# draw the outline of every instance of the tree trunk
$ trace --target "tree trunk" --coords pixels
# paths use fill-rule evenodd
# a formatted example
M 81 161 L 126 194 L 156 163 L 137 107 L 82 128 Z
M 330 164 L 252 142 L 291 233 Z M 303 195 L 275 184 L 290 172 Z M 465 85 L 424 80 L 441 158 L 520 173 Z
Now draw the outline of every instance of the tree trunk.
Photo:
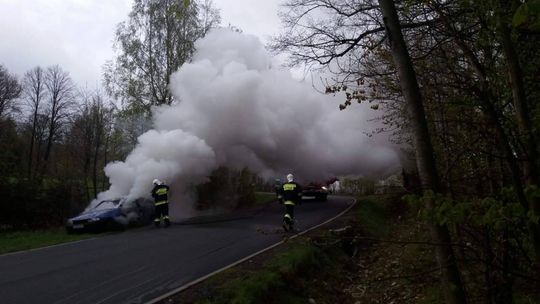
M 55 133 L 56 126 L 54 122 L 53 118 L 51 118 L 49 126 L 48 136 L 47 137 L 47 141 L 45 149 L 44 160 L 41 174 L 42 174 L 43 177 L 45 175 L 47 171 L 50 154 L 51 153 L 53 140 Z
M 524 187 L 521 177 L 521 171 L 519 161 L 515 155 L 505 131 L 499 119 L 502 115 L 499 114 L 493 102 L 495 99 L 492 91 L 484 68 L 477 57 L 465 42 L 454 29 L 446 16 L 436 2 L 432 2 L 433 7 L 440 17 L 448 31 L 451 33 L 457 45 L 462 51 L 469 62 L 472 66 L 479 80 L 480 88 L 478 93 L 482 110 L 489 120 L 493 123 L 500 143 L 503 147 L 506 159 L 512 175 L 512 179 L 519 202 L 527 211 L 532 210 L 536 216 L 540 213 L 540 201 L 535 202 L 528 202 L 524 192 Z M 519 64 L 512 48 L 508 50 L 506 48 L 511 47 L 511 41 L 507 41 L 510 45 L 504 46 L 505 42 L 503 40 L 503 45 L 505 56 L 510 55 L 511 61 L 508 66 L 512 66 L 515 70 L 510 72 L 511 77 L 516 77 L 516 79 L 512 79 L 512 86 L 514 98 L 514 103 L 517 95 L 519 109 L 517 109 L 518 121 L 526 124 L 528 115 L 526 109 L 525 97 Z M 540 256 L 540 228 L 538 224 L 528 223 L 528 228 L 531 240 L 533 243 L 537 260 Z M 531 152 L 533 170 L 528 175 L 533 178 L 535 174 L 534 163 L 537 157 L 537 151 L 535 146 Z M 507 37 L 502 39 L 510 39 L 509 32 Z M 528 144 L 527 149 L 532 149 Z M 520 113 L 525 117 L 519 117 Z M 535 145 L 534 138 L 532 144 Z M 515 88 L 519 90 L 514 91 Z
M 525 174 L 526 185 L 539 187 L 540 183 L 538 169 L 536 163 L 538 159 L 538 152 L 531 122 L 529 115 L 529 109 L 526 98 L 522 74 L 517 55 L 513 46 L 509 30 L 506 25 L 501 23 L 499 26 L 499 33 L 501 37 L 503 49 L 507 64 L 512 91 L 514 105 L 516 110 L 516 115 L 520 132 L 523 136 L 526 152 L 524 164 Z M 533 235 L 533 243 L 535 250 L 537 260 L 540 259 L 540 227 L 538 224 L 530 223 L 530 229 L 534 231 Z M 529 200 L 529 207 L 535 216 L 540 216 L 540 199 L 534 197 Z
M 96 126 L 95 124 L 96 132 L 96 140 L 94 149 L 93 162 L 92 178 L 94 191 L 94 197 L 98 198 L 97 197 L 98 193 L 97 169 L 99 155 L 99 151 L 101 146 L 102 126 L 101 119 L 100 114 L 101 116 L 101 110 L 98 105 L 98 108 L 95 115 L 96 115 Z
M 106 132 L 105 135 L 105 142 L 103 152 L 103 163 L 105 166 L 108 162 L 108 153 L 110 136 L 110 132 Z M 106 186 L 105 182 L 106 178 L 105 179 L 102 173 L 101 183 L 101 187 L 100 191 L 104 191 L 106 187 Z
M 37 108 L 36 108 L 33 114 L 33 118 L 31 135 L 30 140 L 30 145 L 28 157 L 28 164 L 27 175 L 28 179 L 32 179 L 33 178 L 32 173 L 33 157 L 34 151 L 34 146 L 36 134 L 37 112 Z
M 32 180 L 34 176 L 32 173 L 34 158 L 34 152 L 36 137 L 37 129 L 38 117 L 43 91 L 44 81 L 43 77 L 44 77 L 43 69 L 41 67 L 37 67 L 26 73 L 24 78 L 25 88 L 27 95 L 31 100 L 32 116 L 32 126 L 30 140 L 30 146 L 28 155 L 28 159 L 27 178 Z M 37 160 L 36 168 L 39 164 L 39 160 Z
M 403 94 L 408 106 L 413 131 L 417 164 L 422 186 L 426 190 L 440 191 L 440 183 L 435 163 L 434 153 L 426 120 L 422 98 L 413 66 L 401 32 L 401 28 L 393 0 L 379 0 L 385 26 L 393 57 L 398 73 Z M 451 240 L 447 226 L 433 223 L 430 228 L 433 241 L 443 245 L 436 247 L 436 255 L 442 271 L 445 296 L 447 303 L 466 303 L 465 293 L 456 262 L 453 250 L 450 244 Z M 426 208 L 433 209 L 433 202 L 428 202 Z

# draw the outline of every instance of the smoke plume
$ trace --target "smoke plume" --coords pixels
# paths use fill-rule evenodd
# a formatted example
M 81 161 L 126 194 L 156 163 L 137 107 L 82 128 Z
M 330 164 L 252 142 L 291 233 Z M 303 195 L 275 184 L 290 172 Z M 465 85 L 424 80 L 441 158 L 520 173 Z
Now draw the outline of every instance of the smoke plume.
M 294 79 L 289 71 L 273 67 L 271 58 L 258 38 L 224 29 L 219 29 L 212 32 L 196 43 L 197 52 L 191 63 L 184 64 L 171 78 L 170 88 L 178 103 L 170 106 L 161 106 L 154 109 L 154 128 L 140 136 L 136 147 L 123 162 L 116 162 L 106 165 L 105 172 L 111 183 L 110 189 L 100 194 L 97 199 L 126 195 L 133 197 L 148 196 L 154 177 L 172 184 L 173 202 L 185 200 L 189 188 L 204 181 L 211 171 L 221 165 L 232 167 L 247 167 L 265 177 L 269 177 L 292 173 L 301 180 L 315 180 L 345 175 L 381 176 L 395 170 L 399 162 L 397 154 L 384 137 L 369 137 L 364 134 L 374 128 L 367 120 L 377 113 L 365 105 L 353 106 L 342 112 L 337 105 L 344 100 L 342 96 L 321 95 L 309 85 Z

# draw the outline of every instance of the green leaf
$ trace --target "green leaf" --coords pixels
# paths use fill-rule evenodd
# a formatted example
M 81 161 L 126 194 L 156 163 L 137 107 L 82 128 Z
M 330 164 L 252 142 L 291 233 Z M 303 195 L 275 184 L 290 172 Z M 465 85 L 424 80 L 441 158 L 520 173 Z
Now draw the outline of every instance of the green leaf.
M 513 17 L 512 23 L 514 27 L 519 27 L 525 23 L 527 22 L 529 15 L 529 8 L 527 3 L 524 3 L 517 9 Z
M 516 11 L 513 17 L 512 23 L 514 27 L 519 27 L 527 29 L 527 30 L 535 32 L 540 31 L 540 0 L 531 0 L 522 4 Z

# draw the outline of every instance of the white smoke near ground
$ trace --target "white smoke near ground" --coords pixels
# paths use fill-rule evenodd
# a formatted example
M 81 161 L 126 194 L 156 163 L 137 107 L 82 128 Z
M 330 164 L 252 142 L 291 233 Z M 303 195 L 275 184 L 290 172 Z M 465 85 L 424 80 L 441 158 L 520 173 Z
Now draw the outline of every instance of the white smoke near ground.
M 267 178 L 292 172 L 300 180 L 316 180 L 345 175 L 382 176 L 395 170 L 399 164 L 399 159 L 395 148 L 383 137 L 369 137 L 364 134 L 374 128 L 368 120 L 377 114 L 367 106 L 353 106 L 342 112 L 337 105 L 344 100 L 342 96 L 331 96 L 318 93 L 309 85 L 294 79 L 289 71 L 273 67 L 271 57 L 257 37 L 234 32 L 227 29 L 219 29 L 212 32 L 196 43 L 197 51 L 191 63 L 184 64 L 171 78 L 170 88 L 178 103 L 170 106 L 161 106 L 154 109 L 154 128 L 139 137 L 137 146 L 124 161 L 111 163 L 104 169 L 111 183 L 110 189 L 98 195 L 98 200 L 125 195 L 131 197 L 148 196 L 152 186 L 152 179 L 157 178 L 171 184 L 171 208 L 187 212 L 188 206 L 181 207 L 183 201 L 189 202 L 189 191 L 193 186 L 206 181 L 212 170 L 222 165 L 237 168 L 247 167 Z

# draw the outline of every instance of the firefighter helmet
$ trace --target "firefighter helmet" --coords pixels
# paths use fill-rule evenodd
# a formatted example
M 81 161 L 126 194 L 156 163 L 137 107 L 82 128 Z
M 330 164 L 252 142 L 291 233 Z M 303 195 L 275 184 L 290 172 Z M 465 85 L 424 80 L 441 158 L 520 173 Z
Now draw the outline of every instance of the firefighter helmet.
M 288 182 L 292 182 L 294 180 L 294 176 L 292 174 L 288 174 L 286 177 Z

